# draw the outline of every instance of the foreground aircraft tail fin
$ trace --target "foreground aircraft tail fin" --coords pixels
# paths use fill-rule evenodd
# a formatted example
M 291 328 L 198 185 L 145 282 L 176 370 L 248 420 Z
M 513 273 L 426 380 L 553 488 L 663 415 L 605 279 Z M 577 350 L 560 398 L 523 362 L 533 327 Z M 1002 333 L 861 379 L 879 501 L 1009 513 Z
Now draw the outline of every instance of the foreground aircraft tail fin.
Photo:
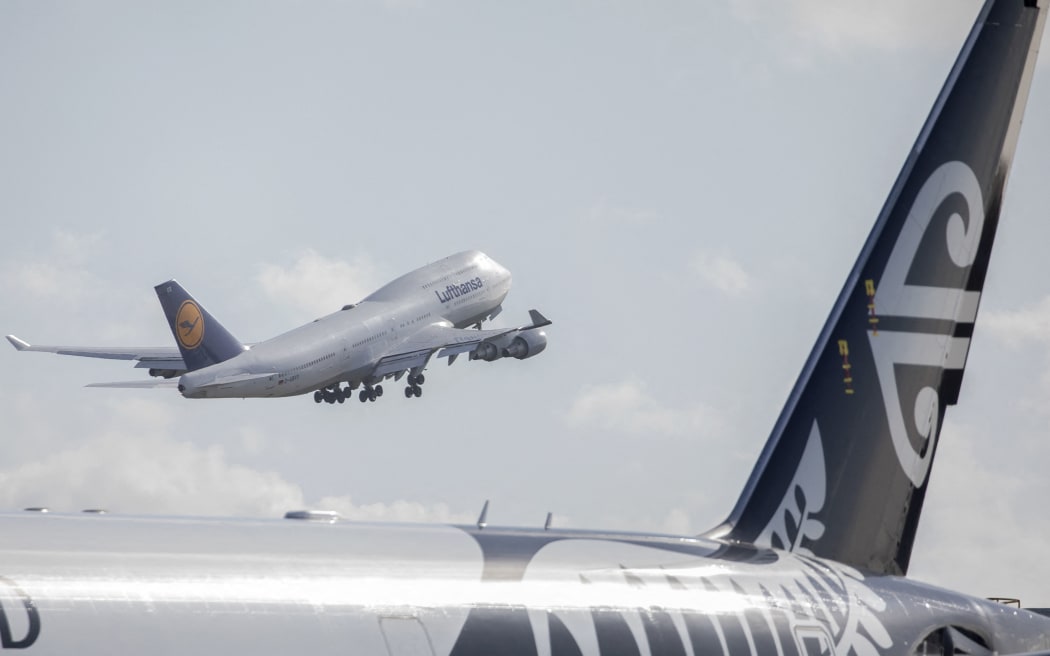
M 231 334 L 175 280 L 170 280 L 154 287 L 188 371 L 192 371 L 227 360 L 243 352 L 245 347 Z
M 876 572 L 902 574 L 906 572 L 946 406 L 956 403 L 1000 211 L 1003 190 L 1014 152 L 1044 22 L 1047 0 L 989 0 L 983 8 L 844 286 L 736 506 L 725 523 L 707 535 L 821 556 Z

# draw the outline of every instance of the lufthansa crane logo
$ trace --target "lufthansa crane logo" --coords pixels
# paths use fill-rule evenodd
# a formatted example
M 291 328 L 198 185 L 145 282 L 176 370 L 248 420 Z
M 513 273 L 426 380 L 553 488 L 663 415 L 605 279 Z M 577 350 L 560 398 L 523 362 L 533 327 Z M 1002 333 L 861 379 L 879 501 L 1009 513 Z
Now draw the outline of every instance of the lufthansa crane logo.
M 196 348 L 202 343 L 204 332 L 204 320 L 199 306 L 193 300 L 186 300 L 180 306 L 175 317 L 174 331 L 181 346 L 191 350 Z

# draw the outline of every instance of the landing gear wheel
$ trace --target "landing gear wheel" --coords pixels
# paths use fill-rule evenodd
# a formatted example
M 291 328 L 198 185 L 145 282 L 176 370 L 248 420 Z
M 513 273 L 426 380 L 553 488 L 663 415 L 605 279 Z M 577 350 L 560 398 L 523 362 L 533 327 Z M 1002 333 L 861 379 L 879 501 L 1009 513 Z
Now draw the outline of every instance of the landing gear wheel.
M 425 377 L 424 374 L 420 373 L 415 378 L 415 385 L 419 386 L 423 385 L 425 381 Z
M 376 397 L 381 397 L 383 394 L 383 389 L 382 385 L 376 385 L 374 388 L 374 392 Z
M 317 390 L 318 391 L 315 391 L 313 396 L 314 398 L 315 403 L 321 403 L 323 400 L 323 395 L 321 391 Z
M 377 395 L 376 390 L 373 389 L 372 391 L 368 392 L 368 400 L 372 402 L 376 401 Z
M 418 398 L 422 396 L 422 388 L 418 385 L 417 385 L 410 388 L 412 391 L 415 397 Z
M 359 394 L 359 400 L 363 403 L 368 401 L 369 399 L 369 394 L 367 390 L 363 389 L 362 389 Z
M 406 398 L 412 398 L 414 394 L 413 391 L 413 387 L 410 386 L 405 388 L 404 392 Z

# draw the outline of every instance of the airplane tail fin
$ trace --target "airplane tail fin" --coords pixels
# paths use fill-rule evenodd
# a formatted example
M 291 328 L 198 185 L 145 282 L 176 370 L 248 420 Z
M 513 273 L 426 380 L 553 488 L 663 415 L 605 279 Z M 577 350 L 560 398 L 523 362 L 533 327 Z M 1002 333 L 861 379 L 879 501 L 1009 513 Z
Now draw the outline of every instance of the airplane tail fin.
M 231 334 L 175 280 L 170 280 L 154 287 L 159 299 L 188 371 L 192 371 L 227 360 L 244 351 L 244 346 Z
M 875 572 L 906 573 L 946 406 L 956 404 L 999 216 L 1003 192 L 1017 140 L 1049 0 L 987 0 L 843 288 L 735 508 L 724 523 L 707 534 L 711 537 L 775 547 L 829 558 Z

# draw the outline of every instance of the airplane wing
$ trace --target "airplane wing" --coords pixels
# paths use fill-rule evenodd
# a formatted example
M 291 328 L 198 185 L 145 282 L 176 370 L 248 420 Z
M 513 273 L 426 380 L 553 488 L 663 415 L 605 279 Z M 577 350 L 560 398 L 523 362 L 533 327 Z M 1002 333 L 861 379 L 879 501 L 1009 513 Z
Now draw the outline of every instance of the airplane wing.
M 540 328 L 553 323 L 537 311 L 530 310 L 531 325 L 512 328 L 483 330 L 469 329 L 459 329 L 448 325 L 434 324 L 423 328 L 400 343 L 391 351 L 378 360 L 372 373 L 373 377 L 380 377 L 418 367 L 424 367 L 434 353 L 438 351 L 438 357 L 448 357 L 450 365 L 458 355 L 475 351 L 482 344 L 491 343 L 519 332 Z
M 19 351 L 34 351 L 95 358 L 138 361 L 137 368 L 145 368 L 171 370 L 185 370 L 186 366 L 177 347 L 93 347 L 75 346 L 33 345 L 13 335 L 6 335 L 7 340 Z

